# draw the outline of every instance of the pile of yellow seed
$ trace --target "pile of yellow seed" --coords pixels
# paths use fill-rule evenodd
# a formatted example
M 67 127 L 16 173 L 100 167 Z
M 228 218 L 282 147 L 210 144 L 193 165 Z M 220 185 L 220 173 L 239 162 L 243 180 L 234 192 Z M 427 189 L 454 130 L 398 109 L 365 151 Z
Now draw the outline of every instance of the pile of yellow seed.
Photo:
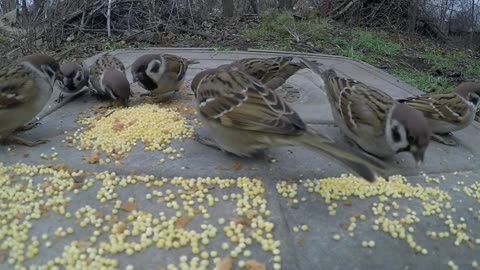
M 371 185 L 354 176 L 331 178 L 319 180 L 312 180 L 300 181 L 301 185 L 307 192 L 320 195 L 328 206 L 329 215 L 336 215 L 338 208 L 336 201 L 343 201 L 352 204 L 349 200 L 355 198 L 360 199 L 377 198 L 378 202 L 373 202 L 371 206 L 371 214 L 373 222 L 371 226 L 373 231 L 380 231 L 389 235 L 393 238 L 404 241 L 419 254 L 428 255 L 428 250 L 417 243 L 414 238 L 415 224 L 419 223 L 422 217 L 436 217 L 442 220 L 448 229 L 442 232 L 426 231 L 425 233 L 431 240 L 452 237 L 454 245 L 458 246 L 463 243 L 470 245 L 474 243 L 480 246 L 480 238 L 475 239 L 467 233 L 469 230 L 463 216 L 455 220 L 451 215 L 457 211 L 452 205 L 449 193 L 437 187 L 425 187 L 419 184 L 415 185 L 411 184 L 402 176 L 392 176 L 388 181 L 380 179 Z M 277 192 L 290 201 L 300 190 L 297 184 L 283 181 L 277 184 Z M 475 183 L 463 188 L 466 195 L 480 202 L 480 183 Z M 358 218 L 362 221 L 367 221 L 367 216 L 362 214 L 350 217 L 349 224 L 345 228 L 350 236 L 354 236 Z M 423 209 L 421 213 L 417 213 L 407 206 L 400 205 L 397 200 L 402 198 L 417 203 Z M 361 244 L 362 247 L 375 247 L 375 241 L 364 240 Z M 440 183 L 440 179 L 427 177 L 426 183 Z M 338 241 L 343 238 L 338 234 L 334 234 L 333 239 Z M 449 265 L 452 269 L 454 265 L 452 261 Z M 294 231 L 298 231 L 298 227 L 294 227 Z M 459 185 L 465 182 L 458 182 Z M 294 190 L 296 192 L 288 192 Z
M 103 116 L 99 118 L 95 117 L 80 118 L 79 123 L 86 126 L 79 129 L 71 136 L 67 136 L 66 141 L 71 144 L 76 145 L 78 150 L 92 149 L 104 151 L 109 157 L 119 157 L 129 152 L 138 142 L 142 142 L 145 146 L 145 150 L 162 150 L 167 154 L 173 154 L 177 151 L 169 146 L 172 140 L 179 140 L 193 136 L 193 130 L 188 124 L 187 119 L 174 108 L 164 107 L 160 107 L 155 104 L 144 104 L 127 108 L 118 108 L 112 109 Z
M 159 265 L 169 270 L 188 269 L 213 269 L 225 256 L 234 259 L 240 268 L 246 268 L 250 262 L 255 260 L 260 249 L 270 258 L 264 264 L 275 270 L 281 269 L 280 243 L 273 235 L 274 225 L 269 219 L 270 215 L 264 195 L 265 189 L 261 180 L 246 178 L 229 179 L 211 178 L 186 179 L 181 177 L 159 179 L 151 175 L 136 175 L 120 176 L 113 172 L 106 171 L 93 174 L 72 170 L 60 165 L 55 167 L 42 165 L 36 166 L 21 164 L 6 166 L 0 163 L 0 251 L 8 253 L 7 263 L 14 269 L 118 269 L 120 265 L 115 256 L 130 256 L 148 249 L 161 249 L 163 254 L 172 249 L 183 249 L 188 253 L 179 258 L 178 264 Z M 50 235 L 44 232 L 31 230 L 39 223 L 54 219 L 58 224 L 65 220 L 73 220 L 76 226 L 55 227 Z M 38 256 L 45 256 L 50 248 L 58 248 L 59 244 L 63 251 L 41 265 L 33 265 L 29 260 Z M 231 215 L 212 219 L 210 211 L 222 200 L 221 208 L 229 205 L 236 211 Z M 80 201 L 79 194 L 93 191 L 93 186 L 99 186 L 96 199 L 102 204 L 95 208 L 91 202 Z M 122 196 L 122 194 L 131 194 L 140 185 L 148 190 L 148 194 L 142 193 L 140 198 Z M 162 206 L 164 211 L 148 212 L 140 202 Z M 210 244 L 220 237 L 224 238 L 220 247 L 214 247 Z M 71 212 L 66 211 L 81 203 L 83 206 Z M 133 265 L 128 265 L 125 269 L 134 269 Z M 161 209 L 152 205 L 148 209 Z

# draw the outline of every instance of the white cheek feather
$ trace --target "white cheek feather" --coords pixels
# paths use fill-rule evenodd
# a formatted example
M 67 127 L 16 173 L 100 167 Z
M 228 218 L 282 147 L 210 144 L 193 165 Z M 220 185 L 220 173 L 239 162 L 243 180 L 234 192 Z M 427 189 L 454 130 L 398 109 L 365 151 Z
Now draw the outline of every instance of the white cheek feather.
M 162 61 L 156 60 L 151 61 L 148 65 L 146 71 L 147 76 L 151 78 L 154 81 L 158 83 L 161 79 L 166 70 L 166 62 L 162 57 Z M 158 72 L 153 72 L 151 71 L 155 63 L 159 64 L 160 66 Z
M 466 104 L 468 104 L 469 109 L 473 111 L 476 111 L 477 107 L 477 106 L 468 100 L 457 94 L 457 96 L 461 98 L 465 103 L 466 101 Z
M 392 120 L 387 122 L 385 136 L 386 134 L 386 139 L 392 150 L 396 152 L 401 149 L 406 148 L 408 145 L 407 135 L 406 132 L 405 127 L 395 120 Z M 393 138 L 392 129 L 393 127 L 397 127 L 400 136 L 400 140 L 396 143 Z

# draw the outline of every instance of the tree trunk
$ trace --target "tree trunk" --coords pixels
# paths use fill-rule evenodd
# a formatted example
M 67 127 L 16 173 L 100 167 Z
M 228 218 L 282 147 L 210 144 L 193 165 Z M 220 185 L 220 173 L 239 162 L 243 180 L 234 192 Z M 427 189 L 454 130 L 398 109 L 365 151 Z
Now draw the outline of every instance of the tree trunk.
M 448 0 L 444 0 L 443 2 L 442 0 L 442 5 L 440 17 L 440 25 L 442 30 L 445 31 L 446 25 L 445 27 L 447 15 L 449 2 Z
M 22 0 L 22 4 L 23 14 L 26 16 L 28 16 L 28 9 L 27 5 L 26 0 Z
M 410 17 L 408 28 L 408 31 L 411 38 L 413 37 L 415 31 L 417 18 L 418 14 L 418 3 L 416 0 L 412 0 L 410 3 L 410 9 L 409 13 Z
M 1 2 L 0 7 L 0 14 L 5 14 L 15 9 L 16 7 L 16 0 L 2 0 L 4 1 L 0 1 Z
M 293 1 L 291 0 L 279 0 L 279 8 L 282 9 L 292 10 L 293 8 Z
M 474 43 L 473 45 L 474 40 L 473 39 L 475 31 L 475 0 L 472 0 L 471 13 L 471 27 L 470 32 L 471 30 L 470 37 L 470 48 L 473 49 L 474 47 Z
M 329 1 L 327 0 L 323 0 L 321 3 L 320 11 L 321 17 L 326 18 L 328 16 L 329 10 Z
M 259 13 L 258 9 L 258 5 L 257 0 L 250 0 L 250 5 L 254 14 L 258 14 Z
M 229 18 L 234 16 L 234 1 L 232 0 L 222 0 L 223 16 Z

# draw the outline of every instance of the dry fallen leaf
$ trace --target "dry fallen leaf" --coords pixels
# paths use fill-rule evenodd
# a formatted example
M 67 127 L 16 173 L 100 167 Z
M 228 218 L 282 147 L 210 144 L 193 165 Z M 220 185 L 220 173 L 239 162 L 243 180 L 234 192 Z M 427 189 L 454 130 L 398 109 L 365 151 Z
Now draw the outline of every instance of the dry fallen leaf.
M 117 132 L 122 131 L 124 128 L 124 124 L 123 124 L 120 122 L 115 122 L 113 125 L 112 129 Z
M 191 222 L 193 218 L 193 216 L 187 215 L 186 216 L 184 215 L 185 216 L 181 216 L 176 220 L 175 224 L 175 228 L 178 229 L 183 228 Z
M 234 220 L 235 223 L 238 224 L 242 224 L 244 226 L 249 226 L 250 224 L 250 220 L 248 219 L 244 216 L 240 217 Z
M 340 227 L 345 230 L 349 230 L 348 229 L 350 225 L 348 224 L 343 223 L 339 225 L 341 226 Z
M 257 262 L 257 261 L 252 260 L 248 260 L 247 262 L 246 260 L 246 269 L 249 270 L 265 270 L 266 268 L 265 264 Z
M 233 267 L 233 262 L 231 257 L 229 256 L 221 259 L 217 264 L 215 268 L 215 270 L 231 270 Z
M 123 233 L 125 231 L 126 227 L 126 225 L 122 222 L 121 222 L 117 225 L 116 230 L 116 232 L 119 233 Z
M 93 151 L 92 153 L 84 158 L 88 164 L 95 164 L 99 162 L 100 156 L 100 155 L 98 151 Z
M 344 205 L 347 206 L 352 206 L 352 202 L 350 200 L 346 200 L 345 202 L 344 200 Z
M 82 188 L 83 184 L 83 182 L 75 182 L 74 180 L 72 187 L 74 189 L 78 189 Z
M 137 209 L 137 204 L 134 202 L 125 202 L 127 203 L 123 203 L 120 207 L 120 209 L 121 209 L 128 212 L 132 212 L 132 211 Z
M 60 171 L 67 171 L 68 169 L 67 165 L 66 165 L 62 163 L 63 164 L 60 164 L 53 166 L 53 169 Z
M 241 163 L 237 161 L 234 161 L 232 164 L 232 169 L 235 170 L 239 170 L 241 167 Z

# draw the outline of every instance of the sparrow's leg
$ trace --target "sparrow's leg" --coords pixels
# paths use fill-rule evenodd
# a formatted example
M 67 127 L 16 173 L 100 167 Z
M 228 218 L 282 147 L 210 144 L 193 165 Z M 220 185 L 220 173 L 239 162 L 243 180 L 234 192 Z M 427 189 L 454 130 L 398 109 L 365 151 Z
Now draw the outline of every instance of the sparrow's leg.
M 457 146 L 458 144 L 458 142 L 456 141 L 451 133 L 446 133 L 448 134 L 433 134 L 431 137 L 432 140 L 440 143 L 445 145 L 452 146 Z
M 42 124 L 39 122 L 31 122 L 24 125 L 25 126 L 20 127 L 14 131 L 18 132 L 21 131 L 26 131 L 32 129 L 37 126 Z
M 199 134 L 200 133 L 196 133 L 195 140 L 200 143 L 206 146 L 207 146 L 223 151 L 223 150 L 214 139 L 208 136 Z
M 63 101 L 64 97 L 63 91 L 62 90 L 59 94 L 58 98 L 55 100 L 54 101 L 54 102 L 59 103 L 61 103 Z
M 18 137 L 19 136 L 10 135 L 10 136 L 2 140 L 1 142 L 5 144 L 16 144 L 28 146 L 30 147 L 49 142 L 49 140 L 41 140 L 31 141 Z
M 53 107 L 52 108 L 36 118 L 36 122 L 37 122 L 46 117 L 52 113 L 56 111 L 70 102 L 79 97 L 88 91 L 88 88 L 85 89 L 87 90 L 81 90 L 73 94 L 68 96 L 67 98 L 63 99 L 62 100 L 60 103 Z

